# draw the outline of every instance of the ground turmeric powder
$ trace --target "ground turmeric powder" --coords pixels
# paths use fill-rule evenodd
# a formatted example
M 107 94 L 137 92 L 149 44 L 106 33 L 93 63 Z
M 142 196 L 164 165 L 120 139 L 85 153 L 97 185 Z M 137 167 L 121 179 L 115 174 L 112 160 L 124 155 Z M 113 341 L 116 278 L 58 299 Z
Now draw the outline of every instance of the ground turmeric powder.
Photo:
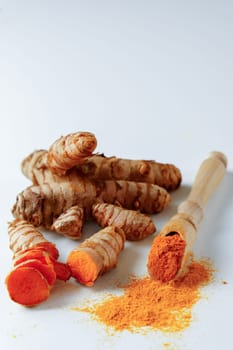
M 111 296 L 105 300 L 92 306 L 83 307 L 73 308 L 73 310 L 81 311 L 90 313 L 94 319 L 104 324 L 108 327 L 115 331 L 120 331 L 127 330 L 133 332 L 137 332 L 149 330 L 159 330 L 165 332 L 179 332 L 189 326 L 192 319 L 191 307 L 201 298 L 200 287 L 206 285 L 212 278 L 213 269 L 208 261 L 203 260 L 201 261 L 194 261 L 190 264 L 188 273 L 180 279 L 166 283 L 153 280 L 149 277 L 139 278 L 132 278 L 130 282 L 122 288 L 124 292 L 122 296 Z
M 172 280 L 176 275 L 180 267 L 186 244 L 186 242 L 177 234 L 175 233 L 170 235 L 164 236 L 157 236 L 154 240 L 149 254 L 148 261 L 148 265 L 147 263 L 149 273 L 152 278 L 160 281 L 165 282 Z

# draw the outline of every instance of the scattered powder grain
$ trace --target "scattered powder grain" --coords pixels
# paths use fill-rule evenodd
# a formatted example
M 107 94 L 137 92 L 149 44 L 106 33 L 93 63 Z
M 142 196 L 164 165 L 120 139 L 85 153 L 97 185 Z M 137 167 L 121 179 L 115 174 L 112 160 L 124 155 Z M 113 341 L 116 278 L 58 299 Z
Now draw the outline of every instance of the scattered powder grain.
M 148 330 L 159 330 L 165 332 L 179 332 L 189 326 L 192 319 L 192 306 L 201 298 L 200 288 L 212 280 L 213 269 L 208 261 L 203 260 L 201 261 L 193 261 L 190 266 L 187 274 L 178 280 L 165 283 L 153 280 L 150 277 L 138 278 L 133 277 L 129 283 L 123 287 L 123 295 L 119 296 L 112 295 L 104 300 L 93 305 L 81 308 L 73 308 L 76 310 L 90 313 L 93 318 L 115 331 L 120 331 L 127 330 L 133 332 L 138 332 Z

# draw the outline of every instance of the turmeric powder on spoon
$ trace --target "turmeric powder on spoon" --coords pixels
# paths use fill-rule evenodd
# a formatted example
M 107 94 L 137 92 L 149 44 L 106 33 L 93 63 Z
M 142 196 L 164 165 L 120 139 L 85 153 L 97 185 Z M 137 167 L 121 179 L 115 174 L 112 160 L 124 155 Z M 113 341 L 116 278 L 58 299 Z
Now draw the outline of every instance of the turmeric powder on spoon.
M 148 269 L 151 276 L 157 280 L 164 282 L 167 282 L 171 280 L 176 276 L 177 272 L 180 268 L 185 248 L 186 244 L 184 240 L 176 233 L 171 233 L 166 236 L 157 236 L 154 240 L 149 254 L 148 261 Z

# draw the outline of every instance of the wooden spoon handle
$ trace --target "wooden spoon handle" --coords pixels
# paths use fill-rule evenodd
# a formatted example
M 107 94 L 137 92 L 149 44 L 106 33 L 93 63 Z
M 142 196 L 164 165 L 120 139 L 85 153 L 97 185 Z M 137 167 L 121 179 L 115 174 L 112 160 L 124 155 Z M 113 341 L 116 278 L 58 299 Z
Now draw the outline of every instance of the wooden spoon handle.
M 223 153 L 219 152 L 211 152 L 208 158 L 204 160 L 200 166 L 196 176 L 190 193 L 186 201 L 180 204 L 178 208 L 178 213 L 189 217 L 190 221 L 192 221 L 196 226 L 200 222 L 203 216 L 203 210 L 206 203 L 211 195 L 215 190 L 221 181 L 224 176 L 226 170 L 227 162 L 227 158 Z

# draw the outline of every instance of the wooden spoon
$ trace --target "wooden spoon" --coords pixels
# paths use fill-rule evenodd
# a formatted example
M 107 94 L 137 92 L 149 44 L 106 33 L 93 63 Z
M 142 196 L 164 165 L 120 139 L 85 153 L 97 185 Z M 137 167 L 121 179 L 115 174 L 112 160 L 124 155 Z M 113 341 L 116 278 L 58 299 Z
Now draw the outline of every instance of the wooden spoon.
M 204 208 L 210 196 L 215 190 L 223 178 L 226 170 L 227 162 L 227 158 L 223 153 L 214 151 L 210 153 L 208 157 L 201 164 L 196 176 L 192 187 L 187 199 L 179 205 L 177 212 L 162 229 L 158 236 L 170 236 L 177 233 L 181 239 L 185 240 L 186 244 L 180 267 L 176 273 L 175 278 L 179 277 L 185 273 L 192 254 L 193 246 L 197 236 L 198 226 L 204 215 Z

